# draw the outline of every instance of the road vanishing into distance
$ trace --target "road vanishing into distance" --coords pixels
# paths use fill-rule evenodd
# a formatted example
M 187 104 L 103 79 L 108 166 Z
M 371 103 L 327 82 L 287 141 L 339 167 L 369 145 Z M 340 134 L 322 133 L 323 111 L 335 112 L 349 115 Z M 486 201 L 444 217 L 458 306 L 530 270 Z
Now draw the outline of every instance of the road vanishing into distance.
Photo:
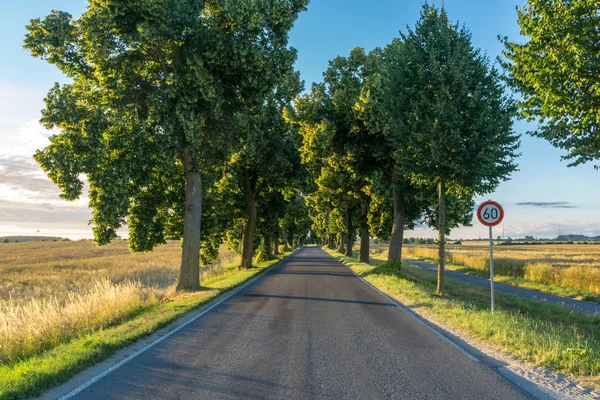
M 306 247 L 262 277 L 185 327 L 107 375 L 73 397 L 79 399 L 360 399 L 518 399 L 530 398 L 526 393 L 489 367 L 472 359 L 387 298 L 363 282 L 346 267 L 318 247 Z

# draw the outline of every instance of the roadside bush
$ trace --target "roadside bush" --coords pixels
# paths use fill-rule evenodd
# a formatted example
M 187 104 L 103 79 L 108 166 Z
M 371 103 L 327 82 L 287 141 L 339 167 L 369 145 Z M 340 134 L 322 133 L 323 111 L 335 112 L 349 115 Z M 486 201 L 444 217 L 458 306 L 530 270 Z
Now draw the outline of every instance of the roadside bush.
M 264 248 L 260 248 L 257 253 L 255 257 L 255 262 L 259 263 L 269 261 L 274 259 L 277 257 L 271 256 L 270 257 Z

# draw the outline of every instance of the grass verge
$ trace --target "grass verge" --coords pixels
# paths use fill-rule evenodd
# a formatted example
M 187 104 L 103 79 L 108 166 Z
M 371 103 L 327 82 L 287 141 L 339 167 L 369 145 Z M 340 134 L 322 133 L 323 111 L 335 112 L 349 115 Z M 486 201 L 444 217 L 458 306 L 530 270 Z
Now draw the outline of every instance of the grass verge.
M 435 296 L 436 275 L 404 262 L 401 270 L 389 268 L 381 259 L 373 258 L 374 266 L 358 262 L 354 257 L 350 258 L 328 250 L 330 254 L 347 265 L 371 284 L 402 302 L 406 306 L 444 326 L 452 328 L 511 353 L 522 360 L 546 367 L 573 376 L 580 381 L 600 390 L 600 319 L 569 310 L 562 307 L 533 301 L 502 293 L 496 293 L 496 312 L 492 315 L 489 309 L 489 290 L 446 278 L 446 293 L 443 297 Z
M 589 291 L 547 283 L 539 282 L 521 277 L 499 274 L 496 272 L 494 277 L 496 281 L 528 289 L 531 289 L 559 296 L 568 297 L 576 299 L 600 303 L 600 296 Z M 455 264 L 447 261 L 446 268 L 471 275 L 489 279 L 489 262 L 486 269 L 473 268 L 466 265 Z M 438 258 L 423 256 L 416 254 L 410 254 L 409 257 L 422 261 L 437 264 L 439 260 Z M 532 270 L 538 266 L 542 268 L 553 270 L 550 267 L 536 264 L 531 266 Z
M 0 366 L 0 399 L 23 399 L 40 394 L 45 390 L 63 383 L 80 371 L 109 357 L 118 350 L 164 327 L 179 317 L 209 302 L 224 293 L 242 284 L 257 275 L 278 264 L 281 260 L 273 260 L 257 264 L 256 268 L 248 270 L 231 269 L 202 281 L 203 291 L 180 294 L 139 312 L 132 318 L 118 325 L 80 336 L 68 342 L 57 346 L 45 353 Z M 282 255 L 283 260 L 294 252 L 289 252 Z

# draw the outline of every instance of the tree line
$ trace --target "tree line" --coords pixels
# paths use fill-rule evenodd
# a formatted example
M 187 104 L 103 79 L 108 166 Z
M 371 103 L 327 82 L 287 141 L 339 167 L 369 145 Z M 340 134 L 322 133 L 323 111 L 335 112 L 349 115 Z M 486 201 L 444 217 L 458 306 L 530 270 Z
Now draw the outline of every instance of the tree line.
M 553 2 L 533 0 L 519 12 L 519 23 L 534 40 L 521 46 L 506 39 L 503 63 L 505 77 L 472 42 L 469 30 L 450 21 L 445 10 L 424 4 L 418 23 L 385 46 L 368 52 L 357 46 L 348 56 L 332 59 L 322 81 L 305 92 L 298 72 L 294 70 L 297 53 L 288 43 L 288 33 L 310 0 L 280 0 L 268 2 L 221 2 L 201 0 L 170 0 L 162 2 L 113 1 L 91 2 L 80 19 L 58 10 L 29 24 L 24 46 L 34 55 L 58 67 L 69 79 L 69 84 L 55 85 L 47 95 L 41 121 L 45 127 L 60 129 L 34 157 L 68 201 L 81 197 L 84 177 L 88 180 L 94 239 L 100 246 L 112 240 L 121 226 L 128 225 L 131 250 L 148 252 L 174 234 L 183 237 L 178 290 L 198 290 L 200 264 L 214 260 L 223 241 L 242 254 L 240 268 L 251 268 L 256 258 L 267 259 L 277 255 L 280 246 L 298 246 L 309 238 L 351 255 L 355 241 L 360 237 L 360 261 L 369 262 L 369 237 L 389 240 L 389 262 L 401 261 L 404 230 L 423 224 L 439 231 L 438 295 L 443 293 L 445 238 L 455 227 L 471 223 L 475 196 L 491 193 L 517 169 L 519 138 L 513 131 L 514 116 L 540 121 L 540 130 L 532 133 L 570 150 L 575 163 L 598 159 L 599 139 L 592 110 L 595 98 L 584 104 L 586 94 L 597 89 L 592 77 L 581 78 L 569 86 L 559 85 L 560 79 L 576 79 L 563 71 L 582 65 L 548 62 L 549 47 L 571 52 L 564 42 L 546 33 L 547 24 L 570 22 L 594 38 L 598 35 L 597 10 L 581 6 L 571 13 Z M 506 82 L 523 95 L 517 103 L 506 90 Z M 548 19 L 547 14 L 566 10 L 564 18 Z M 578 49 L 586 49 L 583 38 Z

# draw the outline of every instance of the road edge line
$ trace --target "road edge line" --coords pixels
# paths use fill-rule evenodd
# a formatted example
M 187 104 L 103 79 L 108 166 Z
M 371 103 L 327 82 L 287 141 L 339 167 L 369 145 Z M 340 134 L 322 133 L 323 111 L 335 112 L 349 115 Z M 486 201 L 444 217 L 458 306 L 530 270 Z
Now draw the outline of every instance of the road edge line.
M 58 400 L 68 400 L 70 399 L 119 368 L 148 350 L 197 320 L 250 285 L 262 278 L 276 268 L 281 266 L 288 262 L 295 255 L 303 248 L 296 251 L 289 256 L 235 288 L 219 296 L 208 304 L 196 311 L 199 313 L 181 324 L 125 358 L 119 362 L 106 369 L 100 373 L 94 376 L 62 396 L 58 397 Z M 161 329 L 162 330 L 168 330 L 170 326 L 178 324 L 178 320 L 175 320 L 167 326 Z M 189 313 L 181 316 L 180 318 L 185 318 Z M 159 334 L 160 330 L 152 333 Z M 76 377 L 71 378 L 76 380 Z M 68 384 L 67 381 L 64 385 Z
M 471 345 L 475 351 L 485 357 L 480 358 L 469 349 L 464 347 L 454 339 L 452 333 L 408 307 L 393 297 L 367 281 L 350 267 L 326 252 L 326 253 L 351 270 L 354 275 L 363 283 L 370 288 L 374 290 L 404 311 L 414 319 L 422 324 L 435 334 L 475 362 L 483 365 L 493 370 L 519 389 L 528 395 L 534 397 L 539 400 L 571 399 L 552 389 L 532 381 L 521 375 L 509 368 L 502 366 L 495 366 L 490 362 L 485 361 L 483 358 L 495 359 L 495 357 L 491 356 Z

